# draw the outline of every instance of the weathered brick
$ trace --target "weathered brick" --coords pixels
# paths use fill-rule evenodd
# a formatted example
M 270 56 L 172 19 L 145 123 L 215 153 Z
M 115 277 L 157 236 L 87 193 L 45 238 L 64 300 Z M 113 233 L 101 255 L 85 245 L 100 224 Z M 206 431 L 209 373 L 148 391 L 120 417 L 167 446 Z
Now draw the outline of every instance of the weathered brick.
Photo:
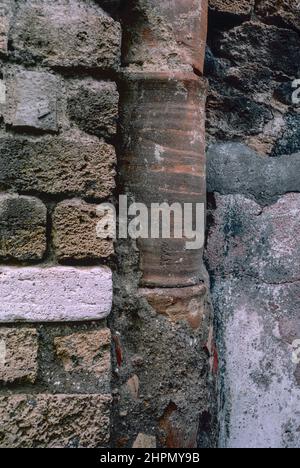
M 58 0 L 52 1 L 34 0 L 29 2 L 25 2 L 20 5 L 11 32 L 12 43 L 16 56 L 30 62 L 39 60 L 48 65 L 62 67 L 74 67 L 78 66 L 105 69 L 118 68 L 120 60 L 121 29 L 119 24 L 110 17 L 99 7 L 90 3 L 74 0 Z
M 111 82 L 101 82 L 93 80 L 86 80 L 84 81 L 75 81 L 70 84 L 68 100 L 68 111 L 70 119 L 76 123 L 78 127 L 88 133 L 93 134 L 98 136 L 111 137 L 115 135 L 117 126 L 119 94 L 115 83 Z
M 38 260 L 43 258 L 46 250 L 46 230 L 47 210 L 44 204 L 38 198 L 9 194 L 0 194 L 0 259 L 14 259 L 22 261 L 29 260 Z
M 0 341 L 1 345 L 0 366 L 0 381 L 6 383 L 12 383 L 16 381 L 23 381 L 33 383 L 35 382 L 37 374 L 37 366 L 38 344 L 37 332 L 33 329 L 0 328 Z
M 7 97 L 5 117 L 5 122 L 15 127 L 25 127 L 47 131 L 58 131 L 57 112 L 58 91 L 61 87 L 59 78 L 47 72 L 19 71 L 8 74 L 6 82 L 7 90 Z
M 0 396 L 0 448 L 97 448 L 106 446 L 109 440 L 110 430 L 110 407 L 111 397 L 107 395 L 52 395 L 48 394 L 29 395 Z
M 60 261 L 64 261 L 72 259 L 81 260 L 95 260 L 110 256 L 114 252 L 113 241 L 104 239 L 97 238 L 97 230 L 96 232 L 97 223 L 101 219 L 97 212 L 97 205 L 89 204 L 81 200 L 75 199 L 69 201 L 65 201 L 58 204 L 53 215 L 53 239 L 56 255 Z
M 0 321 L 5 323 L 17 321 L 34 322 L 49 322 L 72 321 L 95 320 L 104 318 L 110 313 L 112 301 L 112 280 L 111 271 L 107 268 L 97 267 L 93 268 L 49 267 L 42 268 L 34 267 L 19 268 L 9 267 L 0 267 L 0 295 L 1 299 L 0 308 Z
M 82 333 L 78 333 L 62 337 L 55 338 L 54 343 L 56 350 L 58 356 L 62 362 L 64 369 L 68 372 L 84 372 L 93 374 L 99 378 L 101 377 L 110 379 L 111 353 L 110 354 L 111 338 L 111 334 L 109 329 L 105 328 L 105 329 Z
M 115 185 L 114 180 L 116 155 L 112 146 L 100 141 L 95 137 L 91 137 L 71 134 L 73 136 L 63 137 L 46 137 L 39 139 L 25 139 L 21 137 L 15 137 L 3 136 L 0 140 L 0 185 L 22 191 L 36 191 L 46 194 L 84 196 L 103 198 L 110 195 Z

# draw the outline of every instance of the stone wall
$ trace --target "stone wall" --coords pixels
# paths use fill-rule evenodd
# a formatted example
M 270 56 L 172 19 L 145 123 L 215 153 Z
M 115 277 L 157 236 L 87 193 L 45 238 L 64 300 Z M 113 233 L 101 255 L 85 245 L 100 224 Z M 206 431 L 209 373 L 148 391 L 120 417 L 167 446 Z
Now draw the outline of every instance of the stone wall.
M 299 287 L 300 181 L 300 158 L 299 107 L 292 103 L 293 81 L 300 76 L 299 6 L 297 1 L 211 1 L 209 13 L 209 34 L 206 64 L 206 73 L 211 84 L 207 108 L 208 162 L 209 222 L 206 259 L 211 279 L 211 287 L 216 318 L 217 341 L 220 361 L 219 392 L 220 447 L 270 447 L 274 448 L 299 447 L 300 403 L 299 363 L 293 355 L 296 340 L 300 338 Z
M 187 0 L 1 0 L 0 14 L 0 447 L 155 447 L 178 448 L 211 447 L 224 447 L 299 447 L 299 366 L 293 357 L 295 340 L 300 339 L 299 294 L 299 180 L 300 158 L 299 108 L 292 102 L 293 80 L 299 77 L 299 1 L 251 0 L 209 0 Z M 208 230 L 205 258 L 208 274 L 202 259 L 203 249 L 188 252 L 183 241 L 117 240 L 97 238 L 96 227 L 104 213 L 96 208 L 102 201 L 118 204 L 118 195 L 126 194 L 131 202 L 206 202 L 205 118 L 207 126 Z M 207 26 L 207 9 L 209 30 L 204 75 L 203 68 Z
M 110 439 L 111 385 L 111 333 L 106 320 L 112 305 L 112 274 L 109 267 L 114 261 L 114 246 L 112 240 L 101 240 L 96 237 L 96 225 L 100 217 L 96 208 L 99 202 L 112 199 L 115 187 L 116 163 L 115 143 L 117 128 L 119 94 L 116 83 L 116 73 L 120 65 L 121 43 L 121 26 L 103 8 L 107 2 L 71 0 L 1 0 L 0 13 L 0 286 L 0 447 L 106 447 Z
M 0 447 L 182 447 L 211 446 L 215 444 L 215 386 L 216 361 L 207 273 L 202 262 L 203 249 L 187 252 L 183 241 L 117 242 L 96 237 L 96 225 L 103 215 L 96 206 L 104 200 L 116 204 L 120 193 L 137 202 L 204 202 L 206 197 L 204 143 L 206 81 L 202 79 L 207 23 L 207 1 L 177 1 L 172 7 L 169 1 L 139 0 L 120 2 L 116 0 L 2 0 L 0 13 L 0 296 Z

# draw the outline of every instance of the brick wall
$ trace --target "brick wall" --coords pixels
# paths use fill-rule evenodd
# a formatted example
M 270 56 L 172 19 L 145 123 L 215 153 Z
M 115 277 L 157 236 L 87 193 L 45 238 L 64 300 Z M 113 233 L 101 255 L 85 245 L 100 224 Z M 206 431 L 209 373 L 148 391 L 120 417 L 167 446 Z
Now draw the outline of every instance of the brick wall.
M 111 387 L 111 335 L 106 319 L 111 310 L 112 296 L 112 276 L 109 266 L 114 257 L 113 241 L 96 238 L 97 204 L 112 197 L 115 186 L 116 162 L 115 140 L 117 127 L 119 97 L 115 77 L 120 63 L 121 25 L 100 7 L 102 2 L 71 0 L 26 0 L 22 1 L 2 0 L 0 7 L 0 279 L 0 447 L 84 447 L 107 446 L 110 436 Z

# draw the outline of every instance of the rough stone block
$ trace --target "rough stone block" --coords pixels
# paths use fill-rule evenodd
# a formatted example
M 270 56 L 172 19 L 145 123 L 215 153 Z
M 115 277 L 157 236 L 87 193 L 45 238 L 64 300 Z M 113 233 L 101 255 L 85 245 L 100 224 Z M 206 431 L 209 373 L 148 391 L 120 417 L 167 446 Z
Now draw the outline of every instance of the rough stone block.
M 272 24 L 278 24 L 287 28 L 295 29 L 300 31 L 300 25 L 299 4 L 298 0 L 282 0 L 279 2 L 276 0 L 258 0 L 256 3 L 256 12 L 263 20 Z
M 38 339 L 36 330 L 32 329 L 0 328 L 0 346 L 1 350 L 0 355 L 0 381 L 4 383 L 12 383 L 18 381 L 34 383 L 36 379 L 37 373 Z
M 64 261 L 72 259 L 81 260 L 96 260 L 110 256 L 114 251 L 113 241 L 104 239 L 97 238 L 97 223 L 101 218 L 97 213 L 97 205 L 89 204 L 81 200 L 76 199 L 68 201 L 65 201 L 58 204 L 53 215 L 53 240 L 57 257 L 59 261 Z
M 0 137 L 0 185 L 22 191 L 37 191 L 45 194 L 56 195 L 67 195 L 103 198 L 110 195 L 115 185 L 114 180 L 116 155 L 113 147 L 99 140 L 95 137 L 90 137 L 83 135 L 73 135 L 65 137 L 46 137 L 39 139 L 25 139 L 21 137 Z
M 0 194 L 0 259 L 14 259 L 22 261 L 29 260 L 39 260 L 43 258 L 46 250 L 46 232 L 47 210 L 44 204 L 36 198 L 9 194 Z
M 42 0 L 34 0 L 29 2 L 23 2 L 19 8 L 11 32 L 12 43 L 16 56 L 25 61 L 33 62 L 37 60 L 47 65 L 55 67 L 87 67 L 105 69 L 118 68 L 120 61 L 121 35 L 121 28 L 119 23 L 115 21 L 99 7 L 94 4 L 75 0 L 56 0 L 51 2 Z
M 254 0 L 209 0 L 209 7 L 212 12 L 220 14 L 225 14 L 233 16 L 237 16 L 242 18 L 249 17 L 254 6 Z
M 117 89 L 116 84 L 112 82 L 101 82 L 93 80 L 80 81 L 72 82 L 69 89 L 68 104 L 68 112 L 70 119 L 76 123 L 80 129 L 88 133 L 102 137 L 113 137 L 116 133 L 117 127 L 118 109 L 119 95 Z
M 56 350 L 56 352 L 62 363 L 66 372 L 78 372 L 93 373 L 97 378 L 109 376 L 107 377 L 110 378 L 111 355 L 110 351 L 111 341 L 111 334 L 109 329 L 105 328 L 100 330 L 83 333 L 78 333 L 62 337 L 55 338 L 54 343 Z
M 111 271 L 107 268 L 96 267 L 92 268 L 52 267 L 39 268 L 35 267 L 18 268 L 12 267 L 0 267 L 0 295 L 2 299 L 0 306 L 0 322 L 13 322 L 17 321 L 32 322 L 51 322 L 97 320 L 104 318 L 110 313 L 112 302 L 112 280 Z
M 280 137 L 276 141 L 273 147 L 272 156 L 277 158 L 283 155 L 289 155 L 289 157 L 294 153 L 298 153 L 298 157 L 300 160 L 300 115 L 297 111 L 291 112 L 286 114 L 283 120 L 283 124 L 281 128 L 282 132 Z M 290 97 L 292 100 L 292 94 L 294 91 L 293 87 Z M 289 186 L 289 192 L 291 189 Z
M 99 448 L 107 446 L 110 434 L 110 405 L 111 399 L 109 395 L 52 395 L 48 394 L 32 395 L 0 396 L 0 448 Z
M 7 90 L 7 100 L 5 122 L 15 127 L 30 128 L 46 131 L 58 131 L 57 114 L 57 106 L 58 92 L 61 86 L 58 77 L 46 72 L 19 71 L 8 75 L 6 82 Z
M 222 38 L 218 43 L 216 52 L 222 56 L 241 66 L 251 63 L 256 64 L 259 69 L 266 67 L 274 71 L 280 71 L 288 75 L 297 76 L 300 60 L 299 37 L 297 32 L 295 31 L 264 24 L 257 21 L 248 21 L 237 27 L 223 33 Z M 276 44 L 276 54 L 275 51 L 274 44 Z
M 7 41 L 8 23 L 7 18 L 6 18 L 1 10 L 2 7 L 0 7 L 0 52 L 3 53 L 7 53 Z

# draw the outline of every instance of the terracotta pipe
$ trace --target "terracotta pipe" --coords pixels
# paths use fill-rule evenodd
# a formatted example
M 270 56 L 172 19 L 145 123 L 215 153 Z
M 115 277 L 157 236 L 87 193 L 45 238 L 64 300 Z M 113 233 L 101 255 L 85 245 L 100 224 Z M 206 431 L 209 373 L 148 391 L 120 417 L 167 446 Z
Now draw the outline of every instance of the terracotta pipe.
M 204 111 L 206 91 L 206 85 L 196 74 L 181 72 L 150 72 L 126 72 L 124 77 L 123 106 L 124 145 L 122 155 L 121 175 L 127 191 L 137 203 L 143 203 L 150 209 L 152 203 L 166 202 L 170 205 L 178 203 L 183 207 L 183 203 L 205 203 L 205 172 Z M 202 269 L 202 249 L 186 250 L 186 238 L 180 239 L 138 239 L 138 246 L 140 253 L 140 265 L 143 286 L 175 287 L 195 285 L 203 278 Z
M 126 0 L 125 26 L 123 62 L 125 66 L 134 65 L 157 69 L 161 67 L 165 69 L 193 69 L 198 73 L 202 74 L 204 61 L 207 30 L 207 20 L 208 0 Z
M 127 193 L 131 194 L 134 201 L 146 204 L 150 210 L 151 203 L 194 203 L 205 203 L 205 114 L 206 82 L 197 75 L 203 68 L 205 48 L 207 13 L 207 0 L 130 0 L 126 5 L 126 12 L 124 22 L 124 49 L 123 61 L 126 66 L 123 77 L 122 104 L 122 123 L 124 139 L 121 164 L 121 176 Z M 186 239 L 182 239 L 140 239 L 137 244 L 140 251 L 140 267 L 142 274 L 141 285 L 152 287 L 183 287 L 197 284 L 203 279 L 202 250 L 186 250 Z
M 203 68 L 206 34 L 207 0 L 124 0 L 123 29 L 123 70 L 121 96 L 121 128 L 123 143 L 120 153 L 119 166 L 123 190 L 134 202 L 146 204 L 148 211 L 153 203 L 206 204 L 205 167 L 205 115 L 206 81 L 200 76 Z M 141 423 L 155 433 L 157 446 L 171 448 L 195 448 L 209 437 L 207 426 L 215 424 L 214 416 L 213 363 L 214 352 L 212 324 L 213 320 L 209 297 L 206 272 L 203 264 L 202 249 L 186 250 L 186 239 L 138 239 L 137 246 L 139 251 L 141 279 L 137 297 L 129 300 L 135 302 L 139 311 L 139 331 L 137 339 L 127 329 L 120 334 L 125 342 L 127 361 L 140 350 L 147 364 L 144 370 L 139 368 L 139 378 L 144 390 L 155 389 L 142 410 L 140 403 L 131 402 L 128 427 L 118 426 L 117 444 L 127 444 Z M 119 407 L 127 403 L 127 397 L 121 387 Z M 125 362 L 120 368 L 120 376 L 127 378 Z M 128 307 L 126 303 L 122 309 L 127 317 Z M 182 376 L 182 381 L 176 387 L 178 376 Z M 162 363 L 167 363 L 162 377 Z M 185 369 L 181 356 L 190 368 Z M 120 329 L 123 318 L 116 321 Z M 153 376 L 160 380 L 153 382 Z

